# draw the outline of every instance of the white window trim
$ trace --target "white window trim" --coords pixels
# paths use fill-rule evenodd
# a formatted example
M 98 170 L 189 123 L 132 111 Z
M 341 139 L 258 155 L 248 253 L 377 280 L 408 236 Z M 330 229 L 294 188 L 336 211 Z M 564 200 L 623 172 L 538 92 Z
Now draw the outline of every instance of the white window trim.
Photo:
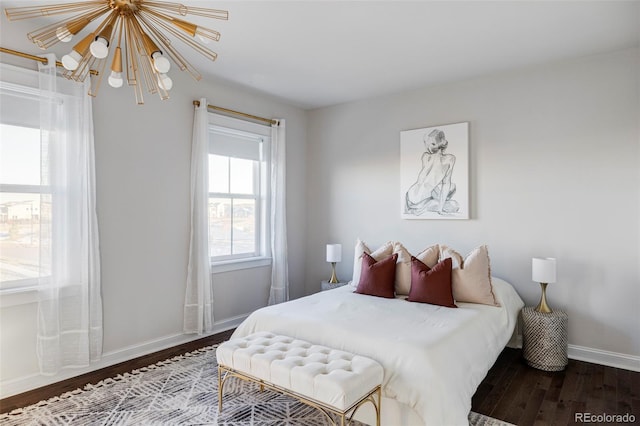
M 270 266 L 272 261 L 271 257 L 259 256 L 261 257 L 254 257 L 243 259 L 236 259 L 224 261 L 220 261 L 212 262 L 211 267 L 211 272 L 214 274 L 229 272 L 238 270 Z
M 260 170 L 260 175 L 264 175 L 264 179 L 259 179 L 260 191 L 260 214 L 257 220 L 256 228 L 260 230 L 261 238 L 258 256 L 251 256 L 244 258 L 237 258 L 225 260 L 213 260 L 210 256 L 211 266 L 211 272 L 215 274 L 229 272 L 238 270 L 270 266 L 271 262 L 270 251 L 270 233 L 268 217 L 270 198 L 267 193 L 270 187 L 270 176 L 268 167 L 272 164 L 270 157 L 268 163 L 259 162 L 261 168 L 267 166 L 266 170 Z M 209 121 L 209 128 L 229 132 L 239 135 L 259 135 L 264 138 L 263 149 L 270 154 L 271 127 L 266 126 L 214 113 L 208 113 Z M 215 193 L 209 193 L 210 196 Z
M 255 222 L 255 232 L 262 236 L 262 221 L 264 198 L 259 196 L 261 194 L 218 193 L 220 192 L 209 192 L 209 199 L 213 198 L 230 199 L 233 205 L 233 200 L 254 200 L 256 208 L 254 213 L 256 217 Z M 248 253 L 240 255 L 235 254 L 218 256 L 215 259 L 211 258 L 212 263 L 218 263 L 227 261 L 253 259 L 257 257 L 263 257 L 263 251 L 259 245 L 260 241 L 257 240 L 252 253 Z M 253 168 L 254 177 L 253 188 L 260 188 L 262 180 L 260 166 L 258 162 Z M 233 242 L 233 226 L 230 232 L 232 232 L 231 239 Z M 262 193 L 262 189 L 259 189 L 260 193 Z
M 40 280 L 48 278 L 46 276 L 41 278 L 25 278 L 8 281 L 5 281 L 0 289 L 0 307 L 13 306 L 37 302 L 39 298 L 38 292 Z M 36 100 L 40 100 L 40 89 L 6 82 L 0 80 L 0 91 L 6 94 L 13 96 Z M 13 184 L 15 183 L 4 184 L 0 183 L 0 193 L 37 194 L 50 193 L 50 189 L 48 185 L 31 184 Z M 10 125 L 30 128 L 34 128 L 30 125 L 13 123 Z M 63 101 L 61 97 L 55 97 L 56 101 L 62 103 Z
M 1 64 L 4 71 L 10 71 L 10 73 L 2 76 L 16 81 L 10 82 L 4 79 L 0 79 L 0 93 L 9 96 L 18 97 L 43 102 L 43 93 L 38 87 L 39 72 L 25 69 L 5 64 Z M 46 279 L 47 277 L 29 278 L 9 281 L 13 284 L 0 289 L 0 307 L 7 307 L 38 302 L 43 297 L 39 286 L 42 279 Z M 0 184 L 0 192 L 31 193 L 47 193 L 51 191 L 48 185 L 20 184 Z M 51 94 L 47 92 L 48 100 L 60 104 L 74 97 L 61 93 Z M 27 123 L 18 124 L 12 123 L 11 125 L 20 125 L 24 127 L 35 128 Z M 65 78 L 59 81 L 64 84 Z

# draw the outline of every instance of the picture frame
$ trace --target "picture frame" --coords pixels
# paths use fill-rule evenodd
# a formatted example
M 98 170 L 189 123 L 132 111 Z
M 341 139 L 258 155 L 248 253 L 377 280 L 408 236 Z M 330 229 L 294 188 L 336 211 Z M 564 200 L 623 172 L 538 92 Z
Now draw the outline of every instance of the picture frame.
M 401 212 L 402 219 L 419 219 L 458 220 L 469 219 L 469 122 L 456 123 L 403 131 L 400 132 L 401 160 L 400 184 Z

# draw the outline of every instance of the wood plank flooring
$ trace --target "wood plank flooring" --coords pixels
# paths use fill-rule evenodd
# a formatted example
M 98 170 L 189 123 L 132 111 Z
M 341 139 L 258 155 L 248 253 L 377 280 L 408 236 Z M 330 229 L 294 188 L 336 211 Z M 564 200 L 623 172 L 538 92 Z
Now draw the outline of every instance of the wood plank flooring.
M 640 373 L 580 361 L 570 360 L 566 370 L 559 372 L 546 372 L 529 367 L 521 357 L 521 350 L 506 348 L 502 353 L 477 390 L 472 400 L 472 410 L 488 416 L 519 425 L 569 425 L 585 423 L 576 418 L 576 413 L 589 413 L 595 416 L 604 414 L 617 415 L 632 414 L 635 418 L 635 424 L 640 424 Z M 596 424 L 620 424 L 608 420 Z
M 640 424 L 640 373 L 578 361 L 570 360 L 567 369 L 561 372 L 545 372 L 531 368 L 523 362 L 520 350 L 506 348 L 478 388 L 472 400 L 473 411 L 519 425 L 562 425 L 577 424 L 575 413 L 589 412 L 594 415 L 607 414 L 631 414 L 635 416 L 636 422 Z M 158 352 L 41 388 L 0 400 L 0 412 L 4 413 L 63 393 L 120 374 L 209 345 L 219 343 L 229 338 L 233 329 L 183 345 Z

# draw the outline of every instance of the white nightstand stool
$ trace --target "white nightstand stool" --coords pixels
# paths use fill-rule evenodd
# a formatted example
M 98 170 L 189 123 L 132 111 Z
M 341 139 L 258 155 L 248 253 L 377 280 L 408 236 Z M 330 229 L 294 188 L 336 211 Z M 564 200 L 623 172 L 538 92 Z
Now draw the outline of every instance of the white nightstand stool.
M 321 284 L 321 291 L 325 291 L 337 288 L 345 285 L 349 283 L 347 282 L 329 283 L 328 280 L 323 280 Z
M 560 371 L 564 369 L 568 363 L 567 348 L 568 344 L 567 335 L 568 316 L 563 310 L 555 309 L 550 313 L 541 313 L 536 311 L 534 307 L 526 307 L 521 310 L 523 322 L 523 355 L 528 365 L 541 370 L 550 371 Z

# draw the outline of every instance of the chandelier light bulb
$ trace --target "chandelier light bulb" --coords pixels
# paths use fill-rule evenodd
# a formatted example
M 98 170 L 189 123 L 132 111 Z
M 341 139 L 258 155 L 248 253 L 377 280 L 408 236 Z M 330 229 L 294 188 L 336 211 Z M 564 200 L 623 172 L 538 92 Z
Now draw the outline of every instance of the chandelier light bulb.
M 161 52 L 157 51 L 152 54 L 153 63 L 154 67 L 158 73 L 165 74 L 170 70 L 171 65 L 169 60 L 163 56 Z
M 115 88 L 119 88 L 123 86 L 123 83 L 122 72 L 112 71 L 108 79 L 108 83 L 111 87 Z
M 63 56 L 61 61 L 65 69 L 70 70 L 68 71 L 73 71 L 77 69 L 82 58 L 80 54 L 73 49 L 69 54 Z
M 162 87 L 167 91 L 169 91 L 172 89 L 173 83 L 172 79 L 166 74 L 159 74 L 158 77 L 158 84 Z
M 78 67 L 83 58 L 83 54 L 89 50 L 89 46 L 91 42 L 95 37 L 93 33 L 90 33 L 73 47 L 73 48 L 68 54 L 63 56 L 61 61 L 65 69 L 71 71 L 75 71 Z
M 102 37 L 98 36 L 95 41 L 92 42 L 90 46 L 90 51 L 93 56 L 99 59 L 107 58 L 109 52 L 108 47 L 109 43 L 108 40 Z
M 109 85 L 114 88 L 118 88 L 123 85 L 122 70 L 122 55 L 120 46 L 116 46 L 112 62 L 111 69 L 112 71 L 108 79 Z
M 56 29 L 56 35 L 58 39 L 62 42 L 69 42 L 73 39 L 73 34 L 68 30 L 66 26 L 61 26 Z

